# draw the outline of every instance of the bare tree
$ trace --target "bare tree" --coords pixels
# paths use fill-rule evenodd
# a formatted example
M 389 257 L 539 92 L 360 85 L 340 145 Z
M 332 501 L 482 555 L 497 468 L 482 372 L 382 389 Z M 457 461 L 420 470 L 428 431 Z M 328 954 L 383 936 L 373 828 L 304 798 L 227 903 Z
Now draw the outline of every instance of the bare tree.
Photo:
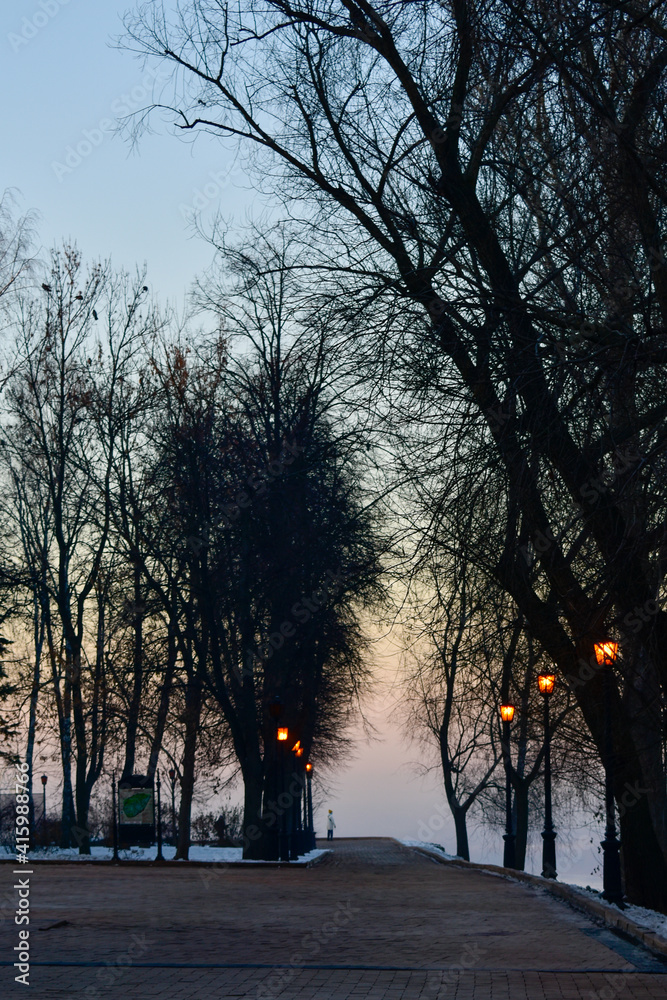
M 406 624 L 414 665 L 405 678 L 405 701 L 408 708 L 408 732 L 421 734 L 438 752 L 447 800 L 454 820 L 456 837 L 456 855 L 470 861 L 467 824 L 469 810 L 488 786 L 501 759 L 499 746 L 495 738 L 495 703 L 489 696 L 488 677 L 480 665 L 476 628 L 481 602 L 468 567 L 442 561 L 436 555 L 419 575 L 420 585 L 413 601 L 409 604 Z
M 24 495 L 22 506 L 34 509 L 30 545 L 36 570 L 30 578 L 41 603 L 59 715 L 63 772 L 63 843 L 69 844 L 74 828 L 83 853 L 90 853 L 87 817 L 91 791 L 103 767 L 106 732 L 104 657 L 108 577 L 105 562 L 110 526 L 110 478 L 117 436 L 114 402 L 145 324 L 153 328 L 151 310 L 142 313 L 141 304 L 146 289 L 141 278 L 134 282 L 113 276 L 108 267 L 96 265 L 85 273 L 78 252 L 69 246 L 53 254 L 50 275 L 39 296 L 18 299 L 13 319 L 17 339 L 13 373 L 7 387 L 8 412 L 5 456 Z M 73 742 L 75 751 L 76 783 L 72 790 L 71 767 Z M 98 325 L 107 335 L 94 336 Z M 95 433 L 103 422 L 104 434 Z
M 34 258 L 31 253 L 34 233 L 34 217 L 29 214 L 17 218 L 16 199 L 11 191 L 5 191 L 0 200 L 0 300 L 7 297 L 9 293 L 23 288 L 33 269 Z
M 267 708 L 276 695 L 284 698 L 285 722 L 308 756 L 312 751 L 321 762 L 334 759 L 345 745 L 344 732 L 355 713 L 369 674 L 361 656 L 365 643 L 356 608 L 377 591 L 378 549 L 353 471 L 362 438 L 352 426 L 333 429 L 333 382 L 340 365 L 329 350 L 324 329 L 289 292 L 289 271 L 277 261 L 274 275 L 264 278 L 249 252 L 235 257 L 240 288 L 218 299 L 209 285 L 208 306 L 217 308 L 234 351 L 218 338 L 207 345 L 178 345 L 153 359 L 157 391 L 151 437 L 155 454 L 147 459 L 142 485 L 146 515 L 141 526 L 145 573 L 172 619 L 186 677 L 187 711 L 194 720 L 202 705 L 202 685 L 218 700 L 229 730 L 245 786 L 246 855 L 265 856 L 270 849 L 269 816 L 274 810 L 277 758 L 275 727 Z M 180 826 L 185 835 L 192 778 L 186 778 L 184 757 Z M 129 522 L 140 484 L 123 489 L 124 516 Z M 188 760 L 194 762 L 194 726 Z
M 146 3 L 127 21 L 130 43 L 147 55 L 171 62 L 190 86 L 174 110 L 177 129 L 202 129 L 255 146 L 265 182 L 272 177 L 284 198 L 308 198 L 313 214 L 301 213 L 315 264 L 368 308 L 364 330 L 380 361 L 405 355 L 438 360 L 442 375 L 475 405 L 478 434 L 489 440 L 500 468 L 517 537 L 509 532 L 495 565 L 496 577 L 516 602 L 535 637 L 571 684 L 599 754 L 608 764 L 602 673 L 594 668 L 584 683 L 574 683 L 593 660 L 593 643 L 611 634 L 628 635 L 621 623 L 640 620 L 611 693 L 615 797 L 636 782 L 653 790 L 621 815 L 626 893 L 635 902 L 667 910 L 667 816 L 662 703 L 667 689 L 667 616 L 660 605 L 663 578 L 665 405 L 660 390 L 667 310 L 662 232 L 665 219 L 665 27 L 663 10 L 589 3 L 418 3 L 341 0 L 253 3 L 241 8 L 211 0 L 198 0 L 172 24 L 158 3 Z M 535 552 L 537 573 L 528 574 L 522 544 Z

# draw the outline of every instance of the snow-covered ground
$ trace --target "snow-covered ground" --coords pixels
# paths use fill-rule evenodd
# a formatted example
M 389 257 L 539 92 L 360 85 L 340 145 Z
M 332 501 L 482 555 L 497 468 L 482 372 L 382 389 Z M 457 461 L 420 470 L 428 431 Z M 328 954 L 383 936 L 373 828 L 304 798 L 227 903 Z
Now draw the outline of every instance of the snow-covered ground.
M 405 839 L 401 839 L 399 842 L 408 847 L 421 847 L 436 851 L 443 856 L 444 859 L 452 861 L 460 861 L 465 860 L 457 856 L 455 856 L 447 853 L 441 845 L 434 843 Z
M 36 847 L 28 852 L 28 860 L 73 860 L 85 862 L 91 860 L 109 860 L 113 858 L 112 848 L 92 846 L 90 856 L 81 856 L 76 848 L 65 849 L 57 847 Z M 192 845 L 189 852 L 189 861 L 216 863 L 253 864 L 264 863 L 244 861 L 242 857 L 242 848 L 227 848 L 208 846 Z M 120 860 L 137 860 L 150 861 L 155 860 L 157 850 L 155 846 L 146 848 L 135 848 L 119 851 Z M 306 864 L 326 853 L 324 849 L 316 849 L 300 857 L 294 864 Z M 166 860 L 174 859 L 175 848 L 170 845 L 163 845 L 163 855 Z M 14 852 L 7 848 L 0 847 L 0 860 L 14 858 Z
M 643 929 L 652 932 L 667 942 L 667 916 L 656 911 L 634 905 L 626 904 L 622 914 Z M 600 892 L 590 888 L 577 885 L 570 885 L 569 887 L 584 898 L 592 898 L 612 912 L 618 912 L 618 908 L 606 902 L 602 897 Z
M 651 931 L 667 942 L 667 916 L 656 911 L 633 905 L 627 904 L 623 912 L 626 917 L 644 930 Z M 599 891 L 578 885 L 565 883 L 577 894 L 581 895 L 583 899 L 592 899 L 606 907 L 609 911 L 619 913 L 618 908 L 606 902 Z M 454 861 L 463 861 L 460 857 L 447 854 L 442 846 L 434 843 L 403 839 L 399 841 L 406 846 L 427 848 L 442 855 L 443 859 Z

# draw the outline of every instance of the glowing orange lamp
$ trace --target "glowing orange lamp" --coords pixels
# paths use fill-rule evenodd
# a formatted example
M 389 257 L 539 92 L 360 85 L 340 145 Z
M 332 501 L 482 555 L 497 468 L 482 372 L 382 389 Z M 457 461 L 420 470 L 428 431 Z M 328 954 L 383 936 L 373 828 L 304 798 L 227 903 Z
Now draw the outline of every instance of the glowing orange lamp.
M 618 653 L 618 643 L 609 641 L 599 643 L 595 643 L 594 647 L 597 663 L 601 666 L 607 665 L 612 666 L 616 660 Z
M 546 696 L 552 694 L 555 684 L 555 674 L 540 674 L 538 677 L 538 682 L 540 693 Z
M 515 706 L 511 704 L 504 704 L 500 706 L 500 711 L 501 717 L 503 722 L 510 723 L 513 721 L 515 710 Z

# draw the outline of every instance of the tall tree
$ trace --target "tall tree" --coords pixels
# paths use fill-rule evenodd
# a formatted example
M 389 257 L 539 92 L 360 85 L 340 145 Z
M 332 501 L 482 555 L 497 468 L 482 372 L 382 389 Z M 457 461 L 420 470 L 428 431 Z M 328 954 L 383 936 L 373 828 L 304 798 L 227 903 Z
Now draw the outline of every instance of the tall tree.
M 355 456 L 362 442 L 358 428 L 333 425 L 337 403 L 333 383 L 341 364 L 330 352 L 326 332 L 312 314 L 299 316 L 288 291 L 288 268 L 277 266 L 273 275 L 265 279 L 250 256 L 236 258 L 243 276 L 236 296 L 228 292 L 220 311 L 233 351 L 216 339 L 206 348 L 177 347 L 154 361 L 160 393 L 152 436 L 156 459 L 147 465 L 143 486 L 150 514 L 142 528 L 147 577 L 161 594 L 177 626 L 181 656 L 194 664 L 187 672 L 193 697 L 197 678 L 215 696 L 222 710 L 245 782 L 246 855 L 266 857 L 275 810 L 276 766 L 275 727 L 267 708 L 277 695 L 285 701 L 285 722 L 308 756 L 312 747 L 322 762 L 342 752 L 345 730 L 368 678 L 361 656 L 364 640 L 355 605 L 373 597 L 378 571 L 378 549 L 369 511 L 363 511 Z
M 63 845 L 75 835 L 83 853 L 90 853 L 87 819 L 92 789 L 102 770 L 105 746 L 104 642 L 107 586 L 105 559 L 111 522 L 109 484 L 118 432 L 114 399 L 128 373 L 137 339 L 153 326 L 152 309 L 141 309 L 146 290 L 141 275 L 133 283 L 128 277 L 115 277 L 107 266 L 96 265 L 86 271 L 77 250 L 67 246 L 53 253 L 49 278 L 37 296 L 19 297 L 13 318 L 16 335 L 16 351 L 6 393 L 8 413 L 4 454 L 22 487 L 30 489 L 24 500 L 39 509 L 31 542 L 40 571 L 30 577 L 43 603 L 43 583 L 46 576 L 48 615 L 45 624 L 59 714 L 63 776 Z M 72 757 L 77 781 L 72 785 Z M 97 324 L 105 333 L 96 337 Z
M 667 688 L 667 615 L 660 606 L 663 578 L 665 405 L 661 393 L 667 286 L 662 232 L 665 224 L 665 14 L 661 8 L 564 1 L 415 3 L 356 0 L 272 0 L 241 7 L 199 0 L 173 25 L 157 3 L 144 3 L 127 27 L 139 51 L 173 63 L 191 84 L 175 110 L 179 129 L 203 129 L 253 144 L 266 178 L 276 157 L 286 169 L 277 182 L 284 197 L 309 198 L 313 214 L 300 212 L 317 260 L 369 305 L 365 326 L 381 360 L 409 352 L 438 358 L 444 376 L 476 407 L 479 435 L 487 438 L 502 471 L 516 537 L 510 534 L 494 568 L 497 578 L 523 612 L 531 631 L 571 684 L 601 758 L 613 763 L 616 800 L 635 782 L 652 791 L 620 816 L 626 889 L 630 900 L 667 911 L 667 793 L 662 706 Z M 602 672 L 590 667 L 595 642 L 611 634 L 627 640 L 612 691 L 613 750 L 607 755 Z M 535 549 L 537 574 L 527 574 L 521 543 Z

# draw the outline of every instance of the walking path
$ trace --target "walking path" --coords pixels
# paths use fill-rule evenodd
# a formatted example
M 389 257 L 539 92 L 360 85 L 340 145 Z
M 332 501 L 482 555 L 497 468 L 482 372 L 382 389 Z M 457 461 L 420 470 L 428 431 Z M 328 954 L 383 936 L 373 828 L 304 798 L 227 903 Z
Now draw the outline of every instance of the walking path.
M 313 869 L 283 869 L 192 867 L 180 863 L 147 869 L 74 865 L 37 866 L 31 879 L 31 1000 L 66 997 L 90 1000 L 225 1000 L 237 997 L 284 1000 L 501 1000 L 667 998 L 667 966 L 537 888 L 481 872 L 443 866 L 388 839 L 334 840 L 334 852 Z M 0 996 L 20 995 L 11 963 L 18 928 L 6 917 L 0 932 Z M 3 893 L 12 887 L 10 868 L 2 865 Z

